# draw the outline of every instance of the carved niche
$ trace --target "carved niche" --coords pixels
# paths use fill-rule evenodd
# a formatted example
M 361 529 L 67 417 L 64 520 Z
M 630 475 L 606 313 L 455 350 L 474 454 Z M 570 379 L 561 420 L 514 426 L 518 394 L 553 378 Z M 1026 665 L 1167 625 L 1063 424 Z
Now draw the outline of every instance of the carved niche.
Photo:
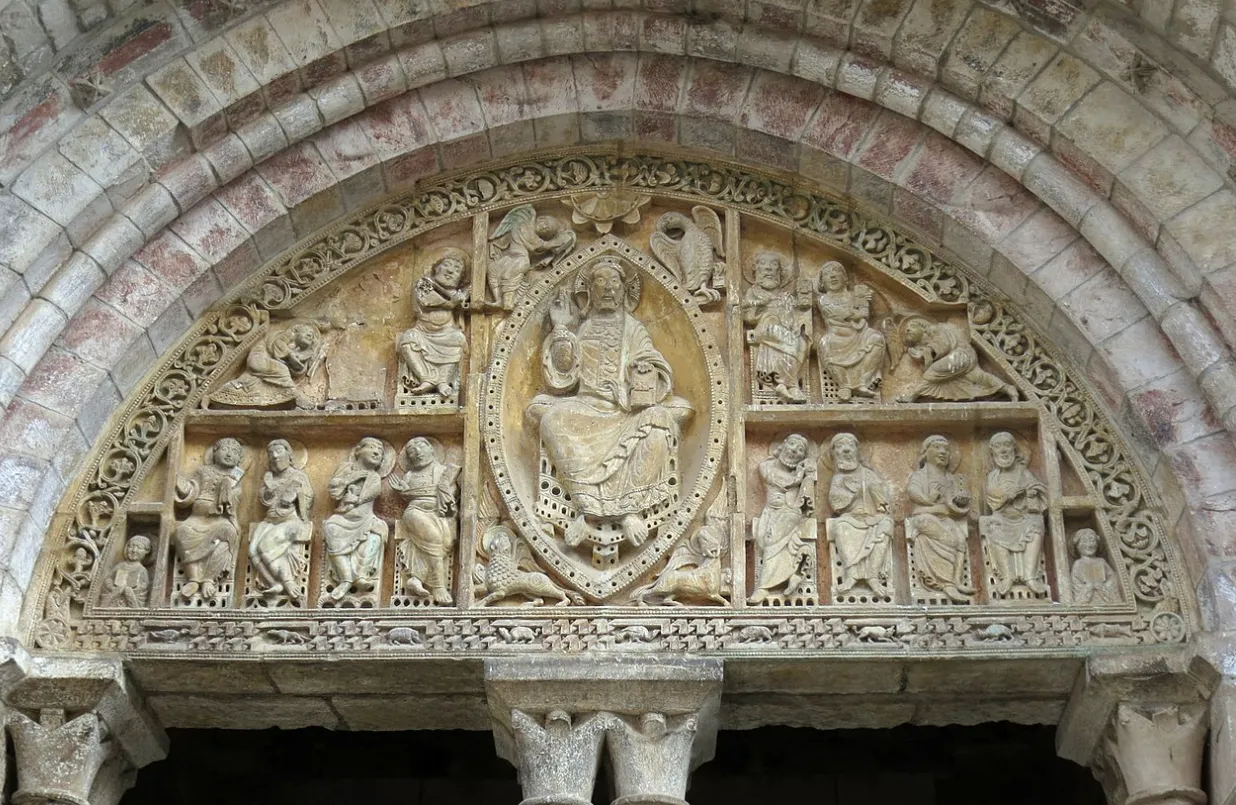
M 430 182 L 280 259 L 208 313 L 146 379 L 96 449 L 83 481 L 63 504 L 39 578 L 42 613 L 30 636 L 41 649 L 167 653 L 440 652 L 635 650 L 828 652 L 1044 650 L 1185 640 L 1196 623 L 1177 555 L 1146 482 L 1074 370 L 977 278 L 842 203 L 735 169 L 659 157 L 602 155 L 546 158 Z

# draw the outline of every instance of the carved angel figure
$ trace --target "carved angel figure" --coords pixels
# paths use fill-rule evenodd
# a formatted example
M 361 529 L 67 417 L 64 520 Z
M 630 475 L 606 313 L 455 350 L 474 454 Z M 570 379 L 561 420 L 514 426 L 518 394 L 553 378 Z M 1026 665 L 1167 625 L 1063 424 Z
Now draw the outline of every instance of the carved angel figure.
M 678 479 L 674 473 L 681 423 L 692 413 L 688 401 L 673 396 L 673 372 L 666 358 L 656 349 L 645 326 L 632 312 L 639 300 L 639 275 L 612 258 L 604 258 L 581 270 L 575 286 L 582 303 L 579 317 L 564 290 L 551 303 L 549 311 L 551 329 L 542 346 L 542 375 L 553 393 L 536 395 L 526 410 L 561 480 L 578 510 L 578 517 L 565 532 L 565 543 L 575 547 L 587 540 L 598 522 L 607 522 L 620 527 L 624 539 L 634 546 L 642 545 L 650 532 L 645 513 L 676 495 Z
M 753 521 L 751 538 L 756 548 L 759 561 L 754 593 L 747 601 L 751 604 L 761 604 L 771 595 L 793 596 L 804 579 L 803 571 L 815 549 L 814 485 L 815 465 L 809 458 L 810 442 L 800 434 L 790 434 L 759 466 L 759 474 L 766 490 L 766 501 L 763 510 Z
M 507 310 L 513 307 L 515 298 L 529 270 L 546 267 L 568 255 L 576 246 L 576 233 L 557 218 L 537 215 L 533 205 L 521 205 L 510 210 L 502 220 L 490 240 L 486 280 L 489 302 Z
M 933 435 L 924 440 L 917 461 L 917 469 L 912 472 L 907 483 L 907 494 L 910 504 L 910 516 L 907 520 L 906 536 L 913 549 L 913 572 L 920 586 L 928 590 L 939 591 L 958 603 L 968 603 L 974 592 L 964 575 L 967 552 L 967 517 L 972 503 L 965 476 L 955 474 L 960 457 L 957 447 L 945 436 Z
M 441 398 L 450 398 L 458 392 L 460 364 L 467 349 L 467 339 L 455 317 L 455 310 L 467 310 L 469 292 L 466 281 L 467 255 L 459 249 L 450 249 L 432 265 L 428 272 L 416 281 L 413 291 L 415 325 L 397 337 L 397 350 L 403 369 L 412 382 L 409 393 L 416 396 L 436 392 Z
M 1119 583 L 1114 571 L 1106 560 L 1098 556 L 1100 541 L 1099 535 L 1091 528 L 1081 528 L 1074 534 L 1073 543 L 1078 555 L 1071 566 L 1070 577 L 1074 605 L 1095 605 L 1118 604 L 1121 600 Z
M 798 294 L 792 286 L 794 271 L 774 252 L 761 252 L 755 256 L 753 266 L 755 284 L 746 290 L 742 302 L 742 313 L 745 324 L 754 326 L 745 336 L 752 352 L 752 371 L 759 385 L 773 390 L 776 395 L 786 402 L 799 403 L 807 401 L 803 373 L 810 347 L 808 333 L 811 326 L 810 293 Z
M 303 592 L 299 582 L 305 570 L 298 546 L 308 543 L 312 539 L 313 527 L 311 516 L 314 494 L 307 474 L 294 465 L 292 444 L 284 439 L 274 439 L 267 446 L 268 468 L 259 491 L 259 501 L 268 508 L 264 519 L 253 526 L 249 546 L 250 562 L 264 586 L 263 597 L 273 597 L 284 594 L 293 602 L 300 602 Z
M 652 582 L 633 591 L 632 600 L 639 605 L 647 605 L 649 596 L 658 596 L 661 603 L 682 606 L 685 598 L 689 602 L 728 604 L 723 594 L 730 581 L 730 571 L 722 567 L 722 560 L 728 548 L 728 536 L 723 519 L 710 517 L 693 536 L 681 543 L 672 553 L 666 566 Z
M 878 399 L 886 353 L 885 335 L 869 324 L 873 289 L 864 283 L 851 284 L 845 268 L 838 261 L 829 261 L 820 268 L 817 305 L 825 324 L 825 332 L 817 346 L 821 367 L 837 386 L 838 399 L 847 402 L 855 398 Z
M 1035 594 L 1045 594 L 1048 590 L 1040 565 L 1045 530 L 1044 513 L 1047 507 L 1047 489 L 1027 467 L 1027 457 L 1020 452 L 1013 434 L 1003 431 L 995 434 L 988 440 L 988 454 L 993 467 L 986 477 L 985 494 L 989 515 L 980 519 L 980 531 L 994 566 L 998 594 L 1005 596 L 1017 585 L 1023 585 Z
M 271 407 L 293 402 L 299 408 L 314 408 L 314 402 L 305 396 L 297 385 L 312 377 L 322 358 L 324 339 L 317 324 L 304 320 L 296 320 L 285 326 L 272 328 L 265 337 L 251 348 L 246 360 L 246 371 L 211 395 L 211 402 L 236 407 Z
M 374 513 L 374 502 L 381 492 L 383 478 L 393 466 L 393 453 L 380 438 L 368 437 L 362 439 L 338 467 L 328 483 L 328 493 L 336 505 L 335 512 L 323 521 L 325 549 L 334 585 L 328 596 L 337 603 L 354 590 L 369 591 L 377 587 L 384 545 L 389 533 L 388 524 Z
M 891 569 L 891 547 L 894 523 L 888 513 L 892 498 L 891 485 L 880 473 L 864 464 L 861 458 L 858 438 L 852 433 L 838 433 L 830 442 L 831 465 L 834 472 L 830 485 L 829 502 L 834 515 L 827 523 L 828 535 L 834 546 L 841 564 L 839 584 L 833 595 L 840 595 L 863 583 L 877 596 L 887 596 Z
M 585 603 L 581 595 L 565 590 L 552 581 L 548 575 L 539 570 L 527 546 L 506 525 L 495 525 L 486 530 L 481 540 L 481 550 L 488 559 L 488 565 L 477 564 L 474 577 L 485 595 L 477 606 L 487 606 L 509 598 L 520 597 L 527 599 L 532 606 L 540 606 L 548 599 L 554 599 L 552 605 L 564 606 L 573 603 L 581 605 Z
M 441 459 L 430 440 L 424 437 L 410 439 L 403 449 L 407 470 L 402 476 L 391 476 L 390 483 L 392 489 L 409 499 L 399 525 L 405 544 L 404 562 L 406 573 L 404 585 L 408 594 L 433 600 L 438 605 L 448 605 L 454 602 L 449 589 L 449 572 L 457 531 L 459 466 Z
M 145 563 L 152 549 L 152 544 L 149 537 L 142 535 L 135 535 L 127 540 L 124 547 L 124 559 L 116 563 L 104 585 L 99 605 L 107 607 L 113 606 L 135 608 L 147 607 L 150 587 L 150 575 Z
M 245 471 L 240 465 L 244 451 L 239 441 L 231 438 L 221 438 L 205 451 L 204 463 L 188 477 L 177 477 L 175 503 L 191 507 L 191 515 L 174 526 L 173 537 L 181 569 L 187 580 L 178 593 L 188 601 L 200 592 L 203 599 L 210 600 L 217 594 L 219 578 L 232 570 L 238 532 L 237 511 L 240 495 L 240 483 Z
M 978 356 L 975 349 L 955 326 L 946 322 L 932 322 L 924 318 L 915 316 L 908 319 L 901 326 L 901 340 L 911 357 L 922 362 L 924 369 L 921 381 L 906 393 L 898 396 L 897 401 L 905 403 L 913 402 L 921 397 L 952 401 L 975 400 L 1002 394 L 1014 402 L 1020 396 L 1016 388 L 978 366 Z
M 656 257 L 674 273 L 688 290 L 703 304 L 718 301 L 721 296 L 716 287 L 724 287 L 724 264 L 719 261 L 724 257 L 723 232 L 720 220 L 715 211 L 703 205 L 692 207 L 691 218 L 679 212 L 667 212 L 657 220 L 654 233 L 650 236 L 649 245 Z

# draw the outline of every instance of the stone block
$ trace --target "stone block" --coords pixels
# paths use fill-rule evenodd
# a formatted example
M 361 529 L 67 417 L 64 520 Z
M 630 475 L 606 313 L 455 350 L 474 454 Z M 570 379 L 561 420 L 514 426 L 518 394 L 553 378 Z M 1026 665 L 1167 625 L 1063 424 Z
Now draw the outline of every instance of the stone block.
M 365 98 L 358 82 L 352 75 L 345 75 L 314 88 L 309 92 L 316 102 L 324 125 L 329 126 L 361 112 L 365 107 Z
M 0 232 L 5 233 L 0 239 L 0 263 L 18 274 L 44 274 L 67 256 L 71 249 L 63 228 L 18 197 L 7 193 L 0 193 Z
M 271 728 L 294 729 L 310 727 L 340 728 L 340 721 L 326 700 L 312 697 L 264 696 L 247 695 L 215 696 L 185 694 L 159 694 L 151 696 L 147 703 L 165 727 L 196 728 L 267 729 Z
M 164 283 L 145 267 L 130 259 L 100 288 L 96 296 L 139 325 L 146 327 L 154 322 L 178 295 L 176 289 Z
M 31 370 L 65 327 L 66 315 L 49 301 L 37 298 L 32 299 L 0 341 L 0 355 L 9 360 L 26 372 Z
M 454 36 L 439 43 L 442 51 L 448 76 L 462 76 L 488 69 L 500 63 L 497 56 L 493 30 L 487 28 Z
M 935 73 L 938 62 L 944 51 L 973 8 L 969 3 L 941 3 L 928 0 L 919 0 L 910 9 L 894 39 L 892 57 L 894 64 L 916 73 L 930 75 Z
M 874 99 L 876 89 L 884 68 L 881 62 L 847 53 L 842 59 L 838 69 L 835 86 L 838 91 L 869 101 Z
M 1066 111 L 1100 81 L 1100 75 L 1074 56 L 1061 53 L 1017 97 L 1015 118 L 1019 127 L 1041 144 L 1050 142 L 1052 129 Z
M 113 129 L 99 116 L 93 116 L 84 120 L 57 144 L 61 154 L 82 170 L 116 201 L 130 197 L 144 185 L 149 172 L 140 155 L 118 132 Z
M 808 123 L 815 114 L 824 94 L 824 90 L 818 86 L 805 81 L 760 70 L 756 75 L 741 114 L 741 123 L 746 127 L 792 142 L 798 141 Z
M 486 128 L 475 88 L 467 81 L 448 80 L 423 88 L 418 92 L 437 142 L 448 142 L 481 132 Z
M 748 67 L 712 62 L 697 62 L 693 66 L 691 75 L 685 90 L 681 111 L 691 116 L 731 122 L 735 120 L 747 93 L 754 72 Z
M 98 184 L 58 152 L 53 151 L 44 154 L 20 175 L 12 187 L 13 194 L 24 200 L 45 216 L 63 227 L 71 243 L 78 244 L 84 242 L 112 211 L 112 205 Z
M 294 144 L 322 129 L 322 118 L 317 106 L 312 97 L 308 95 L 297 95 L 283 103 L 272 108 L 272 113 L 282 129 L 289 143 Z
M 259 163 L 288 147 L 288 141 L 278 120 L 271 112 L 258 117 L 240 129 L 236 133 L 249 152 L 251 157 L 255 164 Z
M 332 707 L 339 715 L 348 730 L 383 731 L 417 729 L 448 729 L 488 730 L 492 724 L 483 694 L 438 694 L 431 695 L 334 696 L 330 700 Z
M 1218 222 L 1236 220 L 1236 194 L 1225 188 L 1216 192 L 1177 215 L 1165 224 L 1165 228 L 1200 273 L 1206 274 L 1236 262 L 1236 245 L 1226 228 Z
M 581 112 L 625 111 L 632 108 L 636 78 L 637 57 L 632 54 L 618 53 L 616 54 L 577 56 L 571 58 Z
M 882 178 L 894 180 L 913 164 L 912 158 L 924 136 L 922 128 L 916 122 L 891 113 L 882 113 L 870 128 L 862 149 L 854 158 L 855 164 Z
M 944 55 L 939 69 L 941 84 L 969 100 L 977 100 L 983 78 L 996 62 L 1007 45 L 1020 30 L 1014 18 L 976 5 L 965 21 Z
M 140 229 L 145 237 L 150 238 L 159 232 L 179 214 L 179 210 L 170 192 L 160 184 L 149 184 L 140 192 L 128 200 L 120 207 L 119 212 Z
M 287 95 L 300 89 L 299 78 L 296 72 L 297 64 L 267 17 L 257 16 L 234 28 L 225 35 L 236 56 L 261 87 L 269 103 L 279 103 L 286 99 Z
M 203 148 L 222 135 L 226 129 L 227 121 L 223 114 L 223 107 L 198 73 L 197 74 L 183 57 L 167 65 L 146 78 L 147 85 L 186 128 L 192 141 L 197 148 Z
M 201 154 L 195 154 L 181 161 L 159 176 L 158 181 L 171 195 L 181 210 L 189 209 L 217 187 L 217 180 L 208 160 Z
M 1022 91 L 1057 54 L 1059 50 L 1042 36 L 1023 30 L 1014 37 L 982 79 L 978 99 L 982 105 L 1004 119 L 1011 118 L 1014 108 L 1014 100 Z
M 537 120 L 538 136 L 540 141 L 541 118 L 549 118 L 557 115 L 574 114 L 579 111 L 579 101 L 570 61 L 565 59 L 548 59 L 522 65 L 528 104 L 528 117 Z M 579 128 L 576 121 L 576 133 Z

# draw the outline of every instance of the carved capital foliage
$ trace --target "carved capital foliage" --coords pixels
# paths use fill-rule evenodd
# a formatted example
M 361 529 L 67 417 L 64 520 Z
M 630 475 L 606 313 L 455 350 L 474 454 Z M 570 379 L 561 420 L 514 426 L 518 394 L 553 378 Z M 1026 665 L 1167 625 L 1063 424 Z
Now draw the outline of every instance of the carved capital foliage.
M 40 712 L 37 722 L 18 712 L 9 715 L 9 730 L 13 740 L 19 788 L 13 797 L 14 805 L 51 805 L 56 802 L 72 805 L 90 805 L 89 796 L 99 769 L 115 750 L 114 744 L 105 739 L 105 730 L 96 713 L 86 713 L 67 721 L 64 710 L 48 708 Z
M 1146 704 L 1122 703 L 1118 706 L 1105 750 L 1122 779 L 1126 805 L 1166 805 L 1178 803 L 1205 803 L 1206 795 L 1201 786 L 1201 769 L 1208 721 L 1206 703 L 1199 702 L 1192 704 Z
M 586 805 L 590 803 L 600 760 L 600 753 L 606 730 L 612 719 L 606 714 L 591 714 L 573 718 L 571 714 L 563 710 L 552 710 L 542 718 L 516 710 L 511 712 L 511 729 L 514 738 L 515 756 L 509 758 L 518 769 L 526 805 Z
M 693 753 L 700 721 L 695 714 L 669 717 L 662 713 L 652 712 L 618 719 L 610 732 L 608 746 L 616 793 L 615 805 L 687 805 L 684 798 L 693 766 Z

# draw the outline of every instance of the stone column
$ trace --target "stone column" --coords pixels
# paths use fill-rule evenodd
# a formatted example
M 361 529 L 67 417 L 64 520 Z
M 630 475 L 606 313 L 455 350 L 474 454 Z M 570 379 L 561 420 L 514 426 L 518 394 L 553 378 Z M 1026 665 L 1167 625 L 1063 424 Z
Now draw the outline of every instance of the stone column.
M 1059 755 L 1092 768 L 1105 789 L 1109 805 L 1203 805 L 1208 800 L 1200 779 L 1208 721 L 1208 700 L 1220 680 L 1214 668 L 1188 647 L 1174 650 L 1158 650 L 1132 655 L 1091 657 L 1077 682 L 1058 729 L 1057 746 Z
M 6 677 L 0 670 L 9 733 L 13 743 L 18 788 L 12 798 L 15 805 L 115 805 L 133 781 L 135 770 L 166 755 L 166 736 L 144 705 L 139 694 L 128 681 L 118 658 L 28 657 L 16 641 L 4 639 L 0 641 L 0 668 L 4 656 L 21 658 L 9 664 L 15 671 Z
M 601 760 L 609 760 L 615 805 L 684 805 L 690 772 L 714 754 L 723 667 L 719 661 L 628 658 L 541 658 L 486 660 L 486 690 L 498 753 L 517 767 L 526 805 L 590 805 Z

